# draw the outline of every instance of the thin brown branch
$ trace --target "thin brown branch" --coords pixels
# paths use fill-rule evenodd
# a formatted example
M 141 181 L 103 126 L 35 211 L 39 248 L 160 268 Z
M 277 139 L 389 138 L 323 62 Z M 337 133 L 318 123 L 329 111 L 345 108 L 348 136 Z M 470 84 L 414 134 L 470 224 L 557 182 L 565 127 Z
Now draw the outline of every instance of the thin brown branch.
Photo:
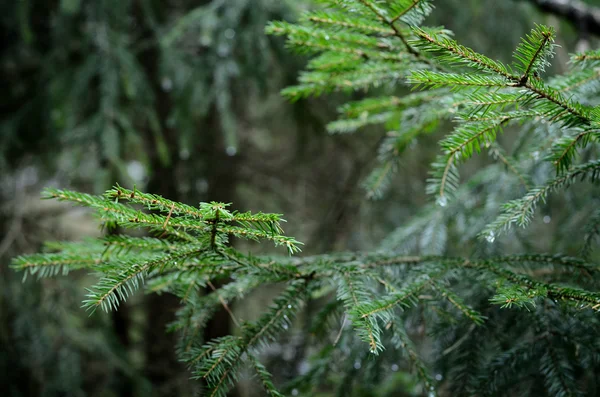
M 226 311 L 230 316 L 232 320 L 237 327 L 240 327 L 240 324 L 235 316 L 229 307 L 227 303 L 218 292 L 216 287 L 213 285 L 211 281 L 208 281 L 207 284 L 213 291 L 217 296 L 221 304 Z

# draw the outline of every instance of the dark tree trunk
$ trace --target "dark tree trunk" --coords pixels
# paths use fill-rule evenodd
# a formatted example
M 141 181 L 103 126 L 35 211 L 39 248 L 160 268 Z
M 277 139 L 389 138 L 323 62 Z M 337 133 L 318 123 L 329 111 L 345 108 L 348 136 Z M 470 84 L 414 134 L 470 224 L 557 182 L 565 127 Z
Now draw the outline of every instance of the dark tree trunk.
M 178 201 L 187 201 L 197 204 L 200 200 L 230 202 L 234 200 L 237 157 L 227 155 L 224 145 L 222 131 L 217 110 L 212 108 L 207 118 L 198 122 L 197 152 L 198 163 L 185 164 L 194 168 L 192 175 L 203 174 L 208 184 L 208 190 L 205 197 L 182 197 L 178 188 L 178 175 L 177 171 L 179 159 L 178 132 L 166 124 L 172 109 L 171 97 L 160 86 L 160 53 L 157 44 L 145 49 L 139 56 L 139 60 L 153 87 L 155 109 L 159 119 L 164 140 L 167 146 L 170 161 L 167 165 L 162 161 L 157 150 L 153 134 L 147 129 L 146 139 L 151 165 L 151 174 L 146 191 Z M 176 382 L 189 378 L 188 370 L 177 361 L 175 353 L 176 335 L 165 333 L 166 324 L 174 320 L 175 311 L 180 307 L 179 298 L 169 295 L 151 295 L 146 298 L 147 329 L 145 333 L 146 353 L 146 363 L 145 374 L 152 383 L 158 395 L 176 395 L 180 386 Z M 209 323 L 204 336 L 206 340 L 230 334 L 230 320 L 225 310 L 220 310 Z M 154 34 L 148 25 L 141 5 L 137 2 L 136 17 L 141 30 L 140 40 L 155 42 Z M 154 17 L 161 19 L 157 12 Z M 216 289 L 221 285 L 216 282 Z
M 199 150 L 201 152 L 208 184 L 208 190 L 204 200 L 236 203 L 236 182 L 238 171 L 239 156 L 231 156 L 227 154 L 221 129 L 217 109 L 213 107 L 205 124 L 202 128 L 209 131 Z M 204 339 L 205 341 L 232 334 L 231 320 L 226 310 L 221 307 L 214 315 L 205 328 Z M 217 280 L 212 284 L 217 289 L 223 286 L 228 280 Z M 229 396 L 237 396 L 237 391 L 229 392 Z M 211 293 L 212 289 L 207 289 L 206 293 Z
M 162 134 L 168 149 L 168 162 L 163 161 L 160 157 L 150 125 L 146 129 L 145 140 L 150 160 L 150 175 L 147 190 L 173 200 L 179 200 L 176 172 L 178 159 L 178 139 L 176 131 L 168 127 L 166 122 L 171 110 L 172 104 L 168 93 L 160 88 L 160 50 L 154 33 L 148 23 L 148 18 L 141 4 L 136 3 L 135 15 L 141 31 L 140 40 L 154 43 L 139 54 L 139 61 L 153 89 L 154 108 L 159 120 Z M 145 298 L 146 329 L 144 333 L 145 351 L 145 363 L 144 374 L 152 384 L 154 391 L 154 395 L 162 396 L 181 395 L 183 384 L 189 377 L 187 370 L 177 359 L 175 352 L 176 334 L 166 332 L 167 325 L 174 320 L 176 311 L 180 305 L 179 298 L 168 294 L 164 295 L 151 294 Z

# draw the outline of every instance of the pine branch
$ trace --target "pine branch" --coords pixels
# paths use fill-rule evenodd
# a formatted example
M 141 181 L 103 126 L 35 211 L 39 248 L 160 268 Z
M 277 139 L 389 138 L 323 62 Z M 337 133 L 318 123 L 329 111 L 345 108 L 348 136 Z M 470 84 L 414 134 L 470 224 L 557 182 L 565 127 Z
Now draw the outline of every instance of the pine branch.
M 570 168 L 579 148 L 580 149 L 586 147 L 593 141 L 600 139 L 600 131 L 593 129 L 586 129 L 573 136 L 565 136 L 557 140 L 550 149 L 550 153 L 546 159 L 553 163 L 556 168 L 558 174 L 566 171 Z
M 40 278 L 52 277 L 59 274 L 66 275 L 73 270 L 88 268 L 93 268 L 102 263 L 102 258 L 96 254 L 79 254 L 73 253 L 67 254 L 62 253 L 58 254 L 38 254 L 24 255 L 14 258 L 11 265 L 13 269 L 26 272 L 25 274 L 37 275 Z
M 572 55 L 571 62 L 577 66 L 583 69 L 588 68 L 592 68 L 600 66 L 600 50 L 591 50 L 588 51 Z
M 412 341 L 410 339 L 402 325 L 396 322 L 394 322 L 390 328 L 392 331 L 392 337 L 391 342 L 397 349 L 405 352 L 416 370 L 418 376 L 425 388 L 425 389 L 430 391 L 434 389 L 433 380 L 426 365 L 419 356 Z
M 461 298 L 452 291 L 437 281 L 433 281 L 432 284 L 433 288 L 439 291 L 446 300 L 447 300 L 475 324 L 478 325 L 482 325 L 485 320 L 485 316 L 482 315 L 477 311 L 468 306 Z
M 254 355 L 249 355 L 250 361 L 255 370 L 264 389 L 268 396 L 277 397 L 285 397 L 276 388 L 272 382 L 272 376 Z
M 210 396 L 225 396 L 229 389 L 235 382 L 242 355 L 254 348 L 259 347 L 274 339 L 276 335 L 289 328 L 291 320 L 302 304 L 307 288 L 305 280 L 298 280 L 290 283 L 284 293 L 275 300 L 271 310 L 266 313 L 255 323 L 246 323 L 242 328 L 242 337 L 236 337 L 230 336 L 218 339 L 205 345 L 203 349 L 187 357 L 191 358 L 190 363 L 196 367 L 195 372 L 195 377 L 206 379 L 210 387 Z M 266 374 L 264 367 L 259 370 Z M 262 377 L 264 383 L 266 378 Z
M 515 224 L 522 227 L 528 225 L 540 200 L 544 200 L 548 194 L 558 188 L 566 188 L 578 178 L 584 179 L 589 177 L 593 182 L 600 174 L 600 161 L 595 160 L 572 168 L 561 175 L 551 180 L 543 186 L 530 190 L 523 198 L 511 201 L 503 206 L 503 212 L 492 224 L 491 222 L 479 236 L 484 237 L 507 231 Z
M 498 88 L 516 86 L 511 81 L 501 76 L 491 76 L 472 74 L 461 74 L 438 72 L 423 70 L 418 70 L 412 72 L 408 78 L 408 83 L 415 84 L 415 88 L 439 88 L 448 87 L 454 92 L 479 87 Z
M 381 329 L 375 320 L 359 316 L 355 309 L 366 302 L 373 299 L 359 275 L 347 271 L 340 277 L 338 285 L 338 299 L 344 302 L 347 311 L 351 313 L 351 319 L 360 339 L 368 343 L 369 347 L 371 353 L 376 354 L 384 348 L 381 342 Z
M 464 65 L 479 71 L 484 71 L 498 75 L 510 80 L 515 80 L 516 76 L 512 72 L 510 68 L 481 54 L 479 54 L 467 47 L 460 45 L 456 41 L 428 29 L 418 28 L 414 28 L 414 33 L 417 35 L 418 39 L 411 42 L 417 48 L 423 51 L 431 53 L 437 56 L 438 60 L 449 65 Z
M 525 85 L 533 73 L 540 73 L 544 71 L 545 67 L 549 65 L 547 58 L 553 55 L 554 51 L 553 40 L 554 42 L 555 32 L 553 28 L 540 25 L 537 25 L 521 42 L 512 55 L 519 62 L 515 64 L 515 68 L 523 73 L 519 81 L 520 85 Z
M 117 185 L 115 187 L 107 191 L 104 195 L 107 199 L 117 202 L 121 200 L 127 201 L 132 203 L 141 204 L 149 210 L 155 210 L 176 215 L 187 215 L 199 219 L 203 219 L 203 214 L 197 209 L 193 207 L 166 199 L 158 195 L 145 193 L 135 189 L 130 190 Z
M 593 249 L 593 243 L 598 240 L 598 238 L 600 235 L 600 209 L 597 209 L 590 217 L 586 225 L 585 230 L 584 244 L 581 250 L 580 255 L 584 258 L 588 258 Z
M 89 290 L 88 299 L 84 300 L 84 307 L 93 312 L 99 307 L 106 311 L 115 310 L 121 301 L 125 301 L 127 297 L 134 293 L 144 281 L 145 277 L 150 271 L 167 266 L 173 266 L 177 265 L 177 261 L 183 261 L 190 256 L 197 255 L 207 249 L 204 246 L 191 246 L 180 249 L 175 253 L 168 255 L 159 256 L 141 263 L 133 261 L 126 261 L 122 263 L 120 267 L 125 268 L 120 271 L 110 272 L 103 278 L 98 283 L 93 290 Z

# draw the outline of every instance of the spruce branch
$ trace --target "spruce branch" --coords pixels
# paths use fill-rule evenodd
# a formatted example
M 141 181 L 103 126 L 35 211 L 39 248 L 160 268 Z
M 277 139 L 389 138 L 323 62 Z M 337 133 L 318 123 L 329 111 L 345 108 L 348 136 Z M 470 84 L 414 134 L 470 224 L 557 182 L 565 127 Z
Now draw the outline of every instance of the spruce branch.
M 413 55 L 417 59 L 426 63 L 431 63 L 431 61 L 424 57 L 415 49 L 411 46 L 402 32 L 395 24 L 397 20 L 404 17 L 415 7 L 420 3 L 425 5 L 427 1 L 421 0 L 398 1 L 396 12 L 402 15 L 397 15 L 397 18 L 389 19 L 386 17 L 387 11 L 379 7 L 369 0 L 359 0 L 364 6 L 368 8 L 374 13 L 376 17 L 390 27 L 394 32 L 396 37 L 400 39 L 409 54 Z
M 338 286 L 338 299 L 344 302 L 347 311 L 351 313 L 351 320 L 357 332 L 360 339 L 368 343 L 370 352 L 376 354 L 383 349 L 380 336 L 381 330 L 376 320 L 364 318 L 353 310 L 373 298 L 367 290 L 366 285 L 358 277 L 347 270 L 340 278 Z
M 168 255 L 159 256 L 141 263 L 133 261 L 126 261 L 120 265 L 125 268 L 120 271 L 111 272 L 107 273 L 89 293 L 86 300 L 83 301 L 83 306 L 87 309 L 93 312 L 99 307 L 106 311 L 115 310 L 121 301 L 125 301 L 144 281 L 145 276 L 151 271 L 168 266 L 176 266 L 178 261 L 183 261 L 188 257 L 199 254 L 205 250 L 204 246 L 193 246 L 180 249 L 175 253 Z
M 187 215 L 195 218 L 202 219 L 203 215 L 199 210 L 191 206 L 169 200 L 159 195 L 144 193 L 134 188 L 133 190 L 127 189 L 117 185 L 106 192 L 104 195 L 107 199 L 117 202 L 121 200 L 143 205 L 145 207 L 149 210 L 156 210 L 177 215 Z
M 576 66 L 582 69 L 591 68 L 600 66 L 600 50 L 591 50 L 584 52 L 575 54 L 571 56 L 571 62 Z
M 597 209 L 590 217 L 586 225 L 585 229 L 584 244 L 581 249 L 580 253 L 583 258 L 588 258 L 593 249 L 593 243 L 598 240 L 598 238 L 600 235 L 600 209 Z
M 574 159 L 577 153 L 577 150 L 588 146 L 591 142 L 600 138 L 600 131 L 596 129 L 586 129 L 573 136 L 565 136 L 557 140 L 557 142 L 553 144 L 547 157 L 547 160 L 551 161 L 556 168 L 558 174 L 568 170 L 571 166 Z
M 440 292 L 443 298 L 447 300 L 461 312 L 476 325 L 482 325 L 485 320 L 485 316 L 470 307 L 466 304 L 462 298 L 452 291 L 444 286 L 441 282 L 433 280 L 432 287 L 436 290 Z
M 544 71 L 545 67 L 549 65 L 547 58 L 553 55 L 554 51 L 553 40 L 554 42 L 555 32 L 553 28 L 540 25 L 537 25 L 521 42 L 517 47 L 513 54 L 514 58 L 518 61 L 514 68 L 522 72 L 522 74 L 519 80 L 520 85 L 525 85 L 533 73 L 540 73 Z
M 391 326 L 392 335 L 391 342 L 395 347 L 397 349 L 405 352 L 416 371 L 417 375 L 425 387 L 425 389 L 431 391 L 433 387 L 434 382 L 426 365 L 417 352 L 414 344 L 411 340 L 403 326 L 399 322 L 394 321 Z
M 13 259 L 11 267 L 16 270 L 23 271 L 27 274 L 36 275 L 40 278 L 51 277 L 59 274 L 66 275 L 73 270 L 88 268 L 92 268 L 102 263 L 102 258 L 97 254 L 78 254 L 74 253 L 66 254 L 35 254 L 19 256 Z
M 260 382 L 268 396 L 277 397 L 284 397 L 284 395 L 279 392 L 273 383 L 271 374 L 267 370 L 262 363 L 258 360 L 256 356 L 250 354 L 248 356 L 252 365 L 256 372 L 260 381 Z
M 544 185 L 531 190 L 522 198 L 511 201 L 507 203 L 503 206 L 503 213 L 492 223 L 487 226 L 480 236 L 484 238 L 490 235 L 494 235 L 500 232 L 506 232 L 515 224 L 522 227 L 528 225 L 539 201 L 544 200 L 548 194 L 558 188 L 562 188 L 567 187 L 571 184 L 578 178 L 584 179 L 589 178 L 593 180 L 597 179 L 600 174 L 600 161 L 595 160 L 572 168 L 561 175 L 551 180 Z
M 410 42 L 417 48 L 423 51 L 435 54 L 440 61 L 452 65 L 464 65 L 480 71 L 484 71 L 505 77 L 507 79 L 515 81 L 516 77 L 510 68 L 497 61 L 495 61 L 467 47 L 463 46 L 446 36 L 425 28 L 413 28 L 414 33 L 418 36 L 416 40 Z

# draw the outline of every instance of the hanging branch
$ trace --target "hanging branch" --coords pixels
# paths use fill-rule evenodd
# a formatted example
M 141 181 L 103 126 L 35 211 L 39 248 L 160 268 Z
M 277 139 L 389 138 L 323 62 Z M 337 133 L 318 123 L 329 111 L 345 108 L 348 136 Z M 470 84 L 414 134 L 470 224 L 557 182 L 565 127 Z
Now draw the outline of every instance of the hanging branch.
M 579 0 L 527 0 L 531 3 L 544 12 L 550 13 L 565 19 L 572 23 L 581 32 L 588 32 L 600 37 L 600 8 L 589 5 Z

